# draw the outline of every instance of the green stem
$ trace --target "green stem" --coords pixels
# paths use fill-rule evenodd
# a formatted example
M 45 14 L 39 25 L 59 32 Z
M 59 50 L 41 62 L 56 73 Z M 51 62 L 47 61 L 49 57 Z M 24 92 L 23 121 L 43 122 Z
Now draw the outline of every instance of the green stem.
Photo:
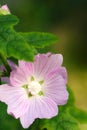
M 0 78 L 0 86 L 1 84 L 1 76 Z
M 3 54 L 0 53 L 0 58 L 5 67 L 6 70 L 8 74 L 9 77 L 11 70 L 11 69 L 6 59 L 3 55 Z

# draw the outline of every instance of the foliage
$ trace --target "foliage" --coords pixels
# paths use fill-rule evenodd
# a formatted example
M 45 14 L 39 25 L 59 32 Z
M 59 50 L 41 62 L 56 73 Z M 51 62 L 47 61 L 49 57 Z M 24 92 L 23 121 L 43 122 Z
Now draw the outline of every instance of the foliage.
M 1 15 L 0 18 L 0 54 L 1 52 L 4 56 L 5 57 L 13 57 L 17 59 L 20 59 L 28 61 L 33 61 L 35 52 L 36 52 L 36 49 L 34 48 L 41 48 L 51 44 L 55 42 L 56 40 L 57 42 L 57 37 L 51 34 L 47 33 L 34 32 L 30 33 L 20 33 L 15 31 L 13 27 L 17 24 L 19 20 L 18 19 L 16 16 L 12 15 Z

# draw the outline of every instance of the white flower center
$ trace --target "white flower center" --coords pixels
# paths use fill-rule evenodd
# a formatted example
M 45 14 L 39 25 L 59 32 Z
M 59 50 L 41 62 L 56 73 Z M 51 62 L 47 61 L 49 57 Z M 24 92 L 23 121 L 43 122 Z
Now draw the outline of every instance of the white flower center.
M 38 80 L 40 81 L 36 80 L 32 75 L 30 78 L 30 82 L 29 80 L 28 84 L 23 85 L 22 87 L 26 90 L 28 97 L 36 96 L 37 95 L 41 96 L 44 95 L 42 87 L 43 87 L 44 81 L 45 80 Z
M 40 93 L 38 92 L 41 92 L 42 88 L 40 83 L 36 81 L 31 81 L 30 84 L 29 83 L 27 90 L 28 88 L 28 92 L 32 95 L 36 95 Z

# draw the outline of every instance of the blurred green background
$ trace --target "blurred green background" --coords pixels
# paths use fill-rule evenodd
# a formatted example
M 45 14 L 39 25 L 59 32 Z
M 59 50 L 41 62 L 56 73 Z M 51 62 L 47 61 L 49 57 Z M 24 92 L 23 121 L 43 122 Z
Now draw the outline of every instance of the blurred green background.
M 15 1 L 9 0 L 0 0 L 1 4 L 7 4 L 13 14 L 18 16 L 20 20 L 20 21 L 19 25 L 15 27 L 17 31 L 24 31 L 22 32 L 29 31 L 27 32 L 32 31 L 48 32 L 53 33 L 59 37 L 59 41 L 56 44 L 39 51 L 44 52 L 51 51 L 57 53 L 62 53 L 64 57 L 64 65 L 66 66 L 68 73 L 68 83 L 69 85 L 72 89 L 75 95 L 76 101 L 76 106 L 82 109 L 87 111 L 87 100 L 86 102 L 87 96 L 87 0 L 38 0 L 13 0 Z M 80 126 L 83 130 L 87 130 L 87 125 L 85 124 Z M 6 129 L 2 128 L 0 130 L 4 130 Z M 15 130 L 14 127 L 13 130 Z

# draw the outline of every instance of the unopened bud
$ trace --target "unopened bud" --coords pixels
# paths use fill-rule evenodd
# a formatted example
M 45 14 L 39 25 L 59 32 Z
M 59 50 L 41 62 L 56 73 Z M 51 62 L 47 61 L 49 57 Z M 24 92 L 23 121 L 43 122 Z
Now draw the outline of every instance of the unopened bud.
M 10 14 L 10 11 L 7 5 L 4 5 L 0 7 L 0 15 L 5 15 Z

